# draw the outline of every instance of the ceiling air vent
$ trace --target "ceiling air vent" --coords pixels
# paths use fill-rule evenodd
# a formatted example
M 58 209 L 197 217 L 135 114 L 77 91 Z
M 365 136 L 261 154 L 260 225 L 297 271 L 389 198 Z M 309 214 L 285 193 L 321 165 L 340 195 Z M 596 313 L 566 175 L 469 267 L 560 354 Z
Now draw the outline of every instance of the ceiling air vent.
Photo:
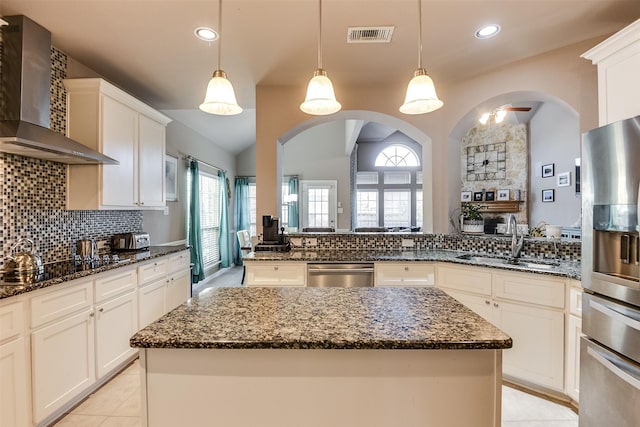
M 349 27 L 347 35 L 347 43 L 390 43 L 391 41 L 395 26 L 381 26 L 379 27 Z

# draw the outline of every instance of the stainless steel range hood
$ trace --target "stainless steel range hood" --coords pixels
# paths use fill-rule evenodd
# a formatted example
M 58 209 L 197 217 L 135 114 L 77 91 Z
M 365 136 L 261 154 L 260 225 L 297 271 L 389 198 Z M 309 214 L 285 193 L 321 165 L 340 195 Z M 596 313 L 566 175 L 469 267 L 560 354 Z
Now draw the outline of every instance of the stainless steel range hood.
M 119 162 L 57 132 L 50 130 L 51 42 L 51 34 L 47 30 L 25 16 L 2 17 L 9 25 L 0 27 L 2 48 L 2 57 L 0 63 L 0 152 L 10 153 L 70 164 L 117 164 Z

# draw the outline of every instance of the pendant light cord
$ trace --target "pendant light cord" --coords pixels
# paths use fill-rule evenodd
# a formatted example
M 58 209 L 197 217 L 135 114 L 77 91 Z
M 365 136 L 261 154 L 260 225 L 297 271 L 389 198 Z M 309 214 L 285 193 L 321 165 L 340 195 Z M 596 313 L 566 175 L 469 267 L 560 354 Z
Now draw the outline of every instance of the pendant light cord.
M 319 0 L 319 18 L 318 39 L 318 68 L 322 70 L 322 0 Z
M 221 62 L 221 55 L 222 33 L 222 26 L 221 22 L 222 22 L 221 18 L 222 12 L 222 0 L 219 0 L 218 21 L 219 41 L 218 39 L 217 61 L 217 69 L 220 70 L 221 68 L 220 64 Z
M 419 57 L 418 64 L 418 68 L 422 68 L 422 10 L 421 3 L 422 5 L 422 0 L 418 0 L 419 23 L 419 49 L 418 59 Z

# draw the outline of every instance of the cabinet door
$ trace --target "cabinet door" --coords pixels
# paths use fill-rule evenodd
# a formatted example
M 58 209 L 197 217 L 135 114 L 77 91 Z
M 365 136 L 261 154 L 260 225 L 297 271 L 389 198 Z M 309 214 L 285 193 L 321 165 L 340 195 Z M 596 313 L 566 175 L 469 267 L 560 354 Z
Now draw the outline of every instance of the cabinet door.
M 187 300 L 190 296 L 190 270 L 183 270 L 183 271 L 170 275 L 168 280 L 166 292 L 165 305 L 165 310 L 167 313 Z
M 138 197 L 138 154 L 138 113 L 123 104 L 107 96 L 102 96 L 102 149 L 104 154 L 119 161 L 119 165 L 102 165 L 102 205 L 118 207 L 138 207 Z
M 32 332 L 32 363 L 33 405 L 34 419 L 37 424 L 95 382 L 94 349 L 94 317 L 92 309 L 88 309 L 77 314 L 69 316 L 55 323 Z
M 246 286 L 269 286 L 304 287 L 306 284 L 305 278 L 306 274 L 306 264 L 302 263 L 286 263 L 278 264 L 264 263 L 260 262 L 259 264 L 253 264 L 245 263 L 246 275 Z
M 495 311 L 490 298 L 478 295 L 475 295 L 446 288 L 442 288 L 446 293 L 488 321 L 496 325 L 495 317 Z
M 494 300 L 497 306 L 497 326 L 510 336 L 513 340 L 513 347 L 503 351 L 503 374 L 563 392 L 564 378 L 563 366 L 564 342 L 564 312 L 556 310 L 517 304 Z
M 418 263 L 397 264 L 393 263 L 386 264 L 380 263 L 375 263 L 375 286 L 433 286 L 435 283 L 435 269 L 433 265 L 426 265 Z
M 27 388 L 27 363 L 24 338 L 21 336 L 18 338 L 0 345 L 0 426 L 7 427 L 19 427 L 29 425 L 28 409 L 27 402 L 28 397 Z
M 567 371 L 566 376 L 566 394 L 578 403 L 579 400 L 580 366 L 580 339 L 583 335 L 581 329 L 581 318 L 571 314 L 568 321 L 567 342 L 567 360 L 566 367 Z
M 164 158 L 165 152 L 165 126 L 143 115 L 139 115 L 139 199 L 141 208 L 164 206 L 165 202 L 164 176 L 165 166 Z
M 144 328 L 145 327 L 159 318 L 165 313 L 166 278 L 161 279 L 139 288 L 139 327 Z
M 442 287 L 480 294 L 490 296 L 492 295 L 492 275 L 489 270 L 477 267 L 453 266 L 449 265 L 439 264 L 438 267 L 437 284 Z
M 96 307 L 96 357 L 97 377 L 100 378 L 112 370 L 128 358 L 136 353 L 136 349 L 129 347 L 129 339 L 137 330 L 137 300 L 135 290 L 97 306 Z

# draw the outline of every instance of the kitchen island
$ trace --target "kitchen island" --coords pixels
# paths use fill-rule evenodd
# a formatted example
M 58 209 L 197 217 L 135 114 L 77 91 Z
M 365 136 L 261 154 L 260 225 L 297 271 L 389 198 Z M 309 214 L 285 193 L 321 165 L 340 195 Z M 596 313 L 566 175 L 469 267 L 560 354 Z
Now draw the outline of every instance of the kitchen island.
M 501 409 L 501 374 L 502 350 L 512 346 L 511 338 L 440 290 L 431 288 L 223 288 L 200 294 L 134 335 L 129 342 L 140 349 L 143 388 L 143 425 L 153 426 L 198 425 L 241 426 L 499 426 Z

